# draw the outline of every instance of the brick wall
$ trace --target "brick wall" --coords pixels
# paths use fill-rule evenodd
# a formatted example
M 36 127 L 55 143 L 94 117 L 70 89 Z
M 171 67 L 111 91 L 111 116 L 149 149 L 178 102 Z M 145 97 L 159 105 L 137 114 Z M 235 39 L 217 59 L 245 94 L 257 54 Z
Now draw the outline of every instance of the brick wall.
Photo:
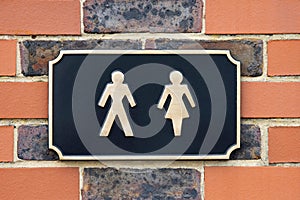
M 138 0 L 134 1 L 116 0 L 43 0 L 18 1 L 14 0 L 1 0 L 0 5 L 0 199 L 169 199 L 203 199 L 207 200 L 222 199 L 300 199 L 300 33 L 300 4 L 299 0 L 173 0 Z M 47 146 L 48 136 L 47 115 L 48 99 L 48 61 L 56 57 L 61 49 L 196 49 L 200 46 L 206 49 L 229 49 L 234 58 L 241 61 L 242 74 L 241 101 L 241 148 L 233 153 L 229 161 L 177 161 L 167 165 L 163 162 L 119 162 L 102 163 L 94 161 L 59 161 L 55 152 L 49 151 Z

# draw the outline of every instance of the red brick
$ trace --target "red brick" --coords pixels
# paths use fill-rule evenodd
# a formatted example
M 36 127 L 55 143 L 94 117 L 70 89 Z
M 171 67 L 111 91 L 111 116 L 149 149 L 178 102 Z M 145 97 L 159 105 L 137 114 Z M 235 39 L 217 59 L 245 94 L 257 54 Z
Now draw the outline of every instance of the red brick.
M 69 35 L 80 35 L 80 1 L 78 0 L 33 0 L 20 1 L 18 0 L 5 0 L 0 2 L 0 34 L 21 35 L 38 35 L 42 34 L 51 35 L 56 35 L 60 34 Z
M 300 100 L 300 82 L 243 82 L 241 88 L 241 116 L 245 118 L 295 118 L 300 117 L 300 108 L 299 104 Z
M 256 33 L 260 34 L 277 33 L 300 33 L 300 12 L 300 0 L 288 0 L 284 1 L 280 0 L 225 0 L 208 0 L 206 3 L 206 33 L 211 34 L 247 34 Z
M 270 128 L 269 129 L 269 162 L 271 163 L 286 162 L 300 162 L 300 127 L 272 127 Z
M 17 41 L 15 40 L 0 40 L 0 76 L 15 76 L 16 72 L 16 51 Z
M 268 75 L 270 76 L 285 75 L 300 75 L 300 40 L 279 40 L 275 41 L 272 41 L 268 42 Z
M 14 169 L 0 169 L 0 199 L 14 199 L 31 200 L 35 199 L 46 200 L 60 199 L 67 200 L 74 200 L 79 199 L 79 172 L 78 168 L 16 168 Z
M 13 157 L 14 139 L 14 127 L 12 126 L 0 126 L 0 162 L 11 162 L 13 161 Z
M 48 118 L 48 113 L 47 109 L 48 105 L 48 83 L 44 82 L 27 83 L 21 82 L 0 82 L 0 118 Z
M 289 167 L 205 167 L 205 200 L 230 200 L 234 199 L 238 200 L 247 199 L 263 200 L 280 199 L 300 199 L 300 168 Z

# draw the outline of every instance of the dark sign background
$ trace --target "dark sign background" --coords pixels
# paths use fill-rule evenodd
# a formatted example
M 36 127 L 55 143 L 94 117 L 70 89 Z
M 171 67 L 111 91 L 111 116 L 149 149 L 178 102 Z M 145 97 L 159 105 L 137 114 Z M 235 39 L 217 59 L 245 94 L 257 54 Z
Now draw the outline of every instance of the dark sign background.
M 53 118 L 53 144 L 61 151 L 64 156 L 87 156 L 92 155 L 96 156 L 107 155 L 194 155 L 200 155 L 208 153 L 208 155 L 224 155 L 231 146 L 236 144 L 237 138 L 237 91 L 236 87 L 237 83 L 237 66 L 229 61 L 226 55 L 198 55 L 194 54 L 188 55 L 201 63 L 201 60 L 208 56 L 213 60 L 221 75 L 224 84 L 226 95 L 226 115 L 224 125 L 219 137 L 214 146 L 210 152 L 201 152 L 200 150 L 211 122 L 212 108 L 211 99 L 207 84 L 200 73 L 196 70 L 194 66 L 183 57 L 179 55 L 159 54 L 154 55 L 152 54 L 130 54 L 118 55 L 116 60 L 114 55 L 110 55 L 96 54 L 92 55 L 82 54 L 65 54 L 60 61 L 53 66 L 53 102 L 52 106 Z M 186 147 L 184 153 L 176 149 L 173 151 L 158 151 L 171 142 L 176 140 L 185 139 L 185 137 L 174 137 L 171 119 L 167 119 L 162 129 L 150 137 L 143 138 L 137 137 L 126 137 L 115 121 L 107 139 L 99 136 L 99 132 L 90 133 L 88 129 L 86 134 L 92 137 L 91 141 L 96 141 L 98 145 L 93 152 L 89 151 L 88 144 L 83 143 L 77 131 L 74 120 L 72 103 L 73 99 L 73 89 L 75 80 L 81 66 L 87 56 L 91 57 L 95 61 L 95 65 L 90 67 L 100 67 L 104 68 L 104 72 L 98 81 L 96 92 L 94 95 L 94 106 L 99 126 L 102 126 L 110 106 L 110 99 L 106 104 L 104 108 L 99 107 L 97 104 L 107 83 L 111 83 L 111 73 L 116 70 L 122 71 L 125 75 L 125 79 L 124 83 L 127 83 L 126 78 L 126 73 L 136 67 L 148 63 L 156 63 L 168 66 L 175 70 L 180 71 L 193 89 L 198 103 L 196 107 L 200 113 L 200 118 L 197 131 L 191 143 Z M 140 126 L 145 126 L 151 122 L 148 112 L 150 107 L 157 104 L 165 86 L 159 84 L 149 83 L 141 86 L 133 92 L 133 96 L 138 106 L 129 109 L 130 116 L 134 122 Z M 110 151 L 100 143 L 105 140 L 109 140 L 112 144 L 125 151 Z M 107 59 L 112 58 L 110 64 L 106 66 L 100 65 L 103 58 Z M 191 110 L 188 100 L 184 99 L 186 107 Z M 164 107 L 166 111 L 170 101 L 169 97 Z M 183 124 L 187 120 L 193 120 L 193 117 L 183 120 Z M 128 101 L 124 99 L 123 104 L 128 104 Z M 86 121 L 87 125 L 90 121 Z

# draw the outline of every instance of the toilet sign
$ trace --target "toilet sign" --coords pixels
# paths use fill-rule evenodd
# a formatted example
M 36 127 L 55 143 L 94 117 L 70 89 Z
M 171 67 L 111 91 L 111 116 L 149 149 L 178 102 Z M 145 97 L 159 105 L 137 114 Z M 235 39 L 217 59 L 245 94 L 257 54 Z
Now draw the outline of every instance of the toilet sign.
M 57 58 L 49 62 L 49 148 L 57 152 L 61 160 L 180 160 L 229 159 L 231 152 L 240 147 L 240 63 L 230 56 L 230 50 L 86 50 L 62 50 Z

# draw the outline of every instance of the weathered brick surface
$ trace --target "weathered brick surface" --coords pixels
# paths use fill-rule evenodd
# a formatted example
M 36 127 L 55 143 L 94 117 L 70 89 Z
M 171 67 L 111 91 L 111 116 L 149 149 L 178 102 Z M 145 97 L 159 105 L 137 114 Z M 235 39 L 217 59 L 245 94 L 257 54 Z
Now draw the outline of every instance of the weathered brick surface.
M 229 49 L 233 57 L 241 62 L 241 71 L 242 75 L 247 76 L 259 76 L 262 74 L 263 62 L 263 44 L 261 40 L 226 40 L 216 41 L 194 40 L 182 40 L 164 39 L 160 39 L 152 40 L 150 39 L 146 41 L 145 49 L 150 49 L 200 49 L 224 50 Z
M 72 49 L 76 50 L 83 49 L 141 49 L 142 47 L 140 40 L 84 40 L 82 41 L 25 41 L 21 43 L 20 42 L 22 71 L 25 76 L 44 75 L 48 73 L 48 61 L 52 60 L 58 55 L 60 50 L 65 49 Z M 258 76 L 262 74 L 263 61 L 262 60 L 262 41 L 258 40 L 241 40 L 219 41 L 208 41 L 180 40 L 159 39 L 155 40 L 146 40 L 146 49 L 214 49 L 227 49 L 231 50 L 232 56 L 241 62 L 242 75 L 249 76 Z
M 48 126 L 44 125 L 38 126 L 27 126 L 23 125 L 18 128 L 18 137 L 17 148 L 18 156 L 20 159 L 27 160 L 57 160 L 58 158 L 57 154 L 53 151 L 48 149 Z
M 231 153 L 230 159 L 240 160 L 253 159 L 260 159 L 261 157 L 261 134 L 260 129 L 258 126 L 252 125 L 241 125 L 241 139 L 240 137 L 241 143 L 241 148 Z
M 202 8 L 203 4 L 201 0 L 166 0 L 162 1 L 154 0 L 138 0 L 134 1 L 120 0 L 87 0 L 84 4 L 84 30 L 88 33 L 102 33 L 125 32 L 201 32 L 202 16 Z
M 83 180 L 82 197 L 83 200 L 94 199 L 109 199 L 113 200 L 118 199 L 151 199 L 155 200 L 162 199 L 170 200 L 181 199 L 190 199 L 199 200 L 201 199 L 200 190 L 200 179 L 201 175 L 198 171 L 191 169 L 122 169 L 118 170 L 111 168 L 84 168 Z
M 26 76 L 44 75 L 48 74 L 48 61 L 52 60 L 58 56 L 60 50 L 75 50 L 98 49 L 141 49 L 142 47 L 140 40 L 93 40 L 63 41 L 37 41 L 29 40 L 20 43 L 21 57 L 22 73 Z

